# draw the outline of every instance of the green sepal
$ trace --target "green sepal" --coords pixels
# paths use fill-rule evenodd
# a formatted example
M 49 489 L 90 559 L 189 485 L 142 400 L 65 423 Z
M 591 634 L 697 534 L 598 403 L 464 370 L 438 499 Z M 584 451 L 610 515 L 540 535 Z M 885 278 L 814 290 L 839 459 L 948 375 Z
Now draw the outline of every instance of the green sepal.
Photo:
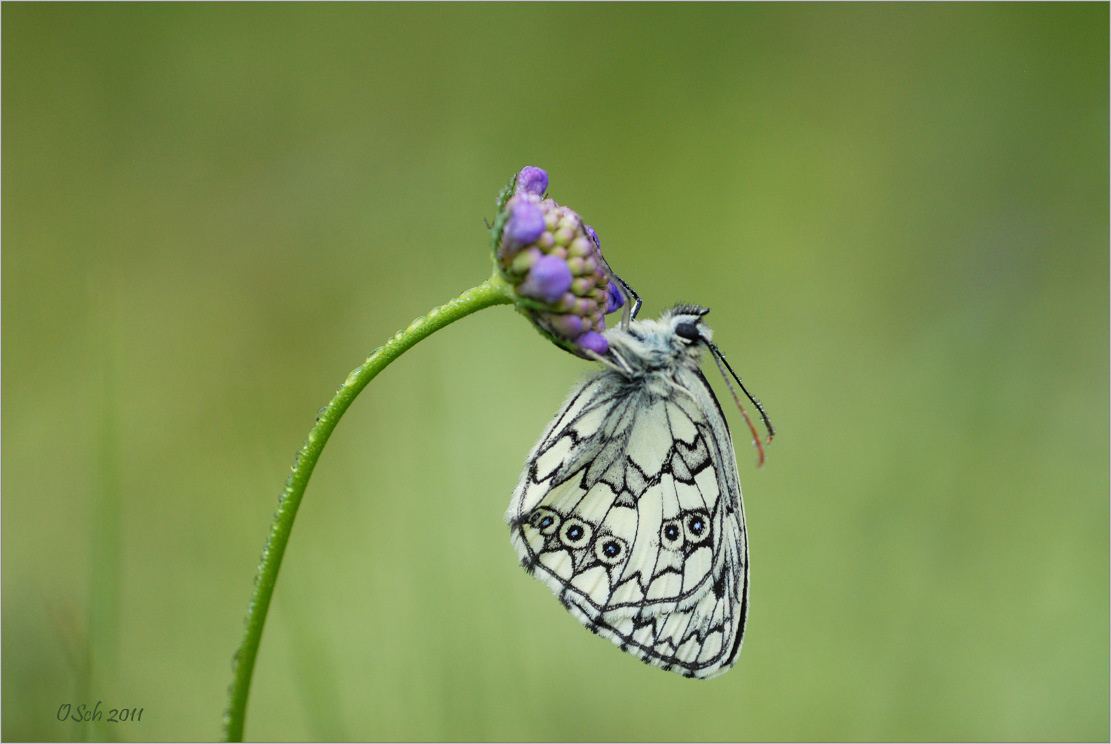
M 505 224 L 509 218 L 509 214 L 506 208 L 507 202 L 515 195 L 518 176 L 516 172 L 509 182 L 500 192 L 497 199 L 497 212 L 490 228 L 495 265 L 497 265 L 497 252 L 500 246 L 503 229 Z

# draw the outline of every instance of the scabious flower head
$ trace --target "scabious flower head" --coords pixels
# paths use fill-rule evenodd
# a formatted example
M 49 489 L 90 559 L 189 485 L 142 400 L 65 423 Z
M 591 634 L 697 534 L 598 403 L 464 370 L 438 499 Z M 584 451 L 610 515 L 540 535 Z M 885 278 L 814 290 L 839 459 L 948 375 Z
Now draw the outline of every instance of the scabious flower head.
M 626 298 L 615 282 L 602 255 L 597 235 L 574 211 L 545 197 L 548 183 L 547 172 L 530 165 L 522 170 L 499 196 L 499 213 L 492 227 L 495 263 L 499 274 L 514 288 L 517 306 L 541 332 L 558 345 L 581 357 L 589 358 L 587 351 L 602 355 L 608 350 L 608 343 L 602 333 L 605 329 L 605 315 L 622 307 Z

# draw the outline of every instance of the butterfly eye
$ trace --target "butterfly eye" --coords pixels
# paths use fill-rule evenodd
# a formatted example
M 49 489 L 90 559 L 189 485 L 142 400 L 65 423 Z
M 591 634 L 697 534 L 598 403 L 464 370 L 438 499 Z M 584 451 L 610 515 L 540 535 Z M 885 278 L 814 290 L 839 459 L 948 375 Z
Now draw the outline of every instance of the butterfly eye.
M 528 520 L 530 524 L 544 535 L 550 535 L 555 533 L 559 528 L 561 521 L 559 514 L 553 510 L 541 507 L 534 511 Z
M 696 544 L 704 541 L 710 536 L 710 525 L 705 512 L 698 511 L 691 514 L 687 515 L 684 521 L 685 537 L 689 543 Z
M 596 542 L 594 551 L 597 558 L 602 562 L 609 565 L 616 565 L 622 562 L 626 554 L 626 546 L 624 540 L 608 535 L 603 537 Z
M 583 547 L 588 544 L 592 536 L 593 531 L 590 525 L 583 521 L 575 518 L 569 518 L 563 524 L 559 531 L 560 539 L 564 546 L 573 549 L 578 549 Z
M 684 536 L 683 523 L 678 519 L 674 519 L 665 521 L 661 529 L 661 544 L 665 548 L 674 550 L 680 548 L 683 542 Z
M 676 324 L 674 331 L 677 336 L 692 341 L 696 341 L 701 339 L 701 335 L 695 323 L 685 321 Z

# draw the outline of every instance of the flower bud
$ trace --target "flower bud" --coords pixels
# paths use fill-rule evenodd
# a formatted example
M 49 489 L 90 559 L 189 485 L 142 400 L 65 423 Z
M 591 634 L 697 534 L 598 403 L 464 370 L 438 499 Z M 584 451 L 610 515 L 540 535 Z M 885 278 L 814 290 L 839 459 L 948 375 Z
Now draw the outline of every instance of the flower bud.
M 599 333 L 592 331 L 588 331 L 579 338 L 578 342 L 581 347 L 595 352 L 601 355 L 606 353 L 608 349 L 608 343 L 604 336 Z
M 516 191 L 519 193 L 523 192 L 542 197 L 547 190 L 548 182 L 548 175 L 543 169 L 533 166 L 527 166 L 520 171 L 517 177 L 516 186 Z
M 544 335 L 561 347 L 581 357 L 591 358 L 592 354 L 605 355 L 609 343 L 601 333 L 605 328 L 605 314 L 621 308 L 626 299 L 603 258 L 596 232 L 572 210 L 544 197 L 548 184 L 547 172 L 530 165 L 523 169 L 499 196 L 497 216 L 491 229 L 494 240 L 494 257 L 498 273 L 513 287 L 516 305 Z
M 516 289 L 519 294 L 550 304 L 559 300 L 571 287 L 573 283 L 572 272 L 565 261 L 554 255 L 543 255 L 532 264 L 524 280 Z
M 544 215 L 539 206 L 530 201 L 518 201 L 513 207 L 509 218 L 505 225 L 504 238 L 519 245 L 526 245 L 534 242 L 545 231 L 545 224 Z
M 608 286 L 606 294 L 607 302 L 604 312 L 608 314 L 621 308 L 625 303 L 625 297 L 615 282 L 611 281 Z

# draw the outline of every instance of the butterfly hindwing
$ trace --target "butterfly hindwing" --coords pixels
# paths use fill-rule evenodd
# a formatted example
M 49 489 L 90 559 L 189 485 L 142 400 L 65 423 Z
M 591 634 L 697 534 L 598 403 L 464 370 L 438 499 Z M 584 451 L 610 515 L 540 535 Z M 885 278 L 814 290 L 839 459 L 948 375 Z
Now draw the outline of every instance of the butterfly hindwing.
M 711 678 L 731 667 L 739 651 L 747 600 L 747 546 L 735 458 L 729 433 L 716 400 L 698 369 L 678 364 L 668 370 L 667 384 L 648 384 L 611 369 L 593 375 L 576 388 L 530 454 L 507 513 L 513 544 L 525 569 L 548 586 L 577 620 L 647 663 L 692 677 Z

